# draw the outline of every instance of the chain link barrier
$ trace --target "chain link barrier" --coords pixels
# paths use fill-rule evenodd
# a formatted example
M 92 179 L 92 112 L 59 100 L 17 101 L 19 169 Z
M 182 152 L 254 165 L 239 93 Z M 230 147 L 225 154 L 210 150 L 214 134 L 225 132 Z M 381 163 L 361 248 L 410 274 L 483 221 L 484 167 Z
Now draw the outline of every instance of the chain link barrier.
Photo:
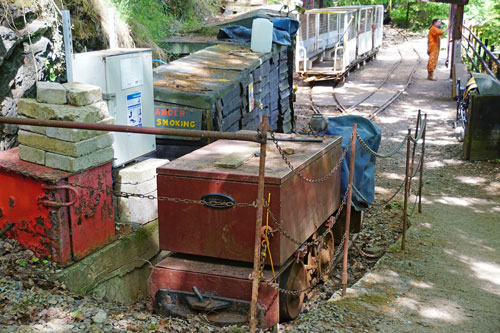
M 399 144 L 391 151 L 385 154 L 378 153 L 371 149 L 365 141 L 361 137 L 357 132 L 356 136 L 358 140 L 363 147 L 369 154 L 378 158 L 388 158 L 393 156 L 400 151 L 408 139 L 414 143 L 417 143 L 421 139 L 423 134 L 423 130 L 427 122 L 421 118 L 420 118 L 419 122 L 419 126 L 421 126 L 420 131 L 414 139 L 411 135 L 407 134 Z
M 102 189 L 84 185 L 68 182 L 64 182 L 62 184 L 85 189 L 93 191 L 98 191 L 113 195 L 117 197 L 127 198 L 132 197 L 143 199 L 155 200 L 162 201 L 166 201 L 178 203 L 194 204 L 207 205 L 215 206 L 223 208 L 240 207 L 257 207 L 256 201 L 251 203 L 237 202 L 225 202 L 213 200 L 202 200 L 188 199 L 169 197 L 165 197 L 157 196 L 149 194 L 141 194 L 126 192 L 118 191 L 107 189 Z
M 378 206 L 384 206 L 390 203 L 396 196 L 401 190 L 404 186 L 405 182 L 404 178 L 403 180 L 398 187 L 395 193 L 388 199 L 382 202 L 374 202 L 376 201 L 371 202 L 367 200 L 357 188 L 353 185 L 353 191 L 364 203 L 368 205 L 377 207 Z M 421 164 L 421 160 L 419 157 L 417 167 L 414 173 L 410 177 L 410 179 L 413 179 L 416 175 L 420 169 Z
M 278 228 L 277 230 L 284 236 L 295 244 L 299 246 L 306 246 L 315 245 L 319 244 L 333 227 L 337 221 L 342 211 L 346 204 L 346 201 L 348 190 L 347 190 L 341 203 L 336 213 L 333 217 L 333 223 L 331 223 L 319 237 L 311 241 L 303 242 L 299 241 L 292 236 L 284 229 L 282 224 L 274 215 L 269 208 L 269 214 L 271 218 Z M 267 203 L 265 203 L 264 206 L 267 210 L 268 207 Z
M 353 136 L 352 134 L 342 153 L 341 157 L 331 170 L 324 176 L 320 178 L 315 179 L 311 179 L 302 175 L 300 172 L 295 169 L 287 157 L 281 146 L 279 144 L 274 132 L 272 131 L 269 132 L 273 142 L 286 165 L 288 166 L 291 171 L 304 181 L 310 183 L 321 183 L 327 180 L 334 175 L 341 165 L 349 149 L 350 144 L 353 140 Z
M 368 145 L 361 137 L 358 132 L 356 136 L 362 146 L 369 154 L 378 158 L 388 158 L 393 156 L 400 151 L 408 139 L 410 135 L 406 135 L 401 142 L 397 145 L 395 149 L 385 154 L 378 153 L 371 149 Z

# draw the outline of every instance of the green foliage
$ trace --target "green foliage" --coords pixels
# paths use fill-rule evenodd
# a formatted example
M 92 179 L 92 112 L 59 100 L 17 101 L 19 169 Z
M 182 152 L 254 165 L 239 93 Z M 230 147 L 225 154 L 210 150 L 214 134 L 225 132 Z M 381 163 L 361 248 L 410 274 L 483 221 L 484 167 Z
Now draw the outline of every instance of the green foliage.
M 55 82 L 60 76 L 61 78 L 63 71 L 64 73 L 64 68 L 61 63 L 53 63 L 47 59 L 46 58 L 44 69 L 45 78 L 46 77 L 50 80 L 48 81 Z
M 393 9 L 391 16 L 393 24 L 399 27 L 408 28 L 418 31 L 427 29 L 432 24 L 432 20 L 435 18 L 447 19 L 449 12 L 449 4 L 444 3 L 424 2 L 409 2 L 394 2 Z
M 500 45 L 500 2 L 497 0 L 470 0 L 469 4 L 465 8 L 464 17 L 466 25 L 478 26 L 482 38 L 489 40 L 489 45 Z
M 192 30 L 200 27 L 204 17 L 209 15 L 214 9 L 214 4 L 217 1 L 201 0 L 111 0 L 115 6 L 121 18 L 125 20 L 131 26 L 134 33 L 141 37 L 150 38 L 157 42 L 167 37 L 172 34 Z

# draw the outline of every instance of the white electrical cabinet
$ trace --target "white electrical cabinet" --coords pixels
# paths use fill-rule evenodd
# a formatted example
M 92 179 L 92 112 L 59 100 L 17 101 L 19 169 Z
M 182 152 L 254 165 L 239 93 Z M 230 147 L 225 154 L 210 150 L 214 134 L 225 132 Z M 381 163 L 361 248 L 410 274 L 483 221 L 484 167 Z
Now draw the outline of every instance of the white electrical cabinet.
M 111 49 L 99 51 L 73 54 L 73 81 L 101 86 L 104 99 L 107 100 L 110 115 L 114 117 L 116 125 L 121 125 L 145 127 L 155 127 L 154 117 L 152 69 L 152 54 L 151 49 Z M 156 150 L 155 135 L 124 133 L 114 132 L 114 155 L 113 166 L 116 167 Z

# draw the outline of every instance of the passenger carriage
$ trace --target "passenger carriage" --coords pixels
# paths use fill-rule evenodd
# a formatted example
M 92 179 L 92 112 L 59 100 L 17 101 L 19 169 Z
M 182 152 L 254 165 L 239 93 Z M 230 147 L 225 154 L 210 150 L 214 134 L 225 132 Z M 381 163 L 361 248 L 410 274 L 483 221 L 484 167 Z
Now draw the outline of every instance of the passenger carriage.
M 295 67 L 297 72 L 303 76 L 317 78 L 339 78 L 347 74 L 350 69 L 358 64 L 363 62 L 375 55 L 382 44 L 383 34 L 383 5 L 370 5 L 368 6 L 355 6 L 333 7 L 309 10 L 302 14 L 297 14 L 296 17 L 301 23 L 297 36 L 296 57 Z

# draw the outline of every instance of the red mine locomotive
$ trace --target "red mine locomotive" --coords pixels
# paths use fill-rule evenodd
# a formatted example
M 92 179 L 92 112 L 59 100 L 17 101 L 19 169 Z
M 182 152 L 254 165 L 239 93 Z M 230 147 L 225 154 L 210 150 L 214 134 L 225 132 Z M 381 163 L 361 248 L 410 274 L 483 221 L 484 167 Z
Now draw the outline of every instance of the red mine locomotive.
M 247 322 L 252 288 L 251 278 L 255 235 L 255 207 L 259 162 L 257 156 L 259 144 L 250 142 L 219 140 L 157 169 L 160 249 L 172 252 L 153 268 L 151 279 L 151 294 L 155 310 L 159 313 L 172 316 L 187 316 L 200 312 L 206 313 L 208 319 L 217 324 L 234 324 Z M 264 245 L 262 259 L 266 258 L 259 290 L 257 316 L 261 327 L 268 328 L 280 321 L 296 318 L 301 309 L 304 292 L 286 293 L 278 289 L 301 290 L 320 277 L 322 271 L 334 256 L 334 238 L 325 221 L 341 207 L 340 184 L 340 167 L 336 167 L 341 159 L 341 137 L 326 137 L 316 142 L 295 136 L 276 134 L 282 151 L 278 151 L 270 140 L 267 145 L 264 193 L 270 210 L 263 222 L 263 233 L 269 234 L 268 247 Z M 288 160 L 292 168 L 283 161 Z M 320 241 L 319 235 L 326 235 Z

